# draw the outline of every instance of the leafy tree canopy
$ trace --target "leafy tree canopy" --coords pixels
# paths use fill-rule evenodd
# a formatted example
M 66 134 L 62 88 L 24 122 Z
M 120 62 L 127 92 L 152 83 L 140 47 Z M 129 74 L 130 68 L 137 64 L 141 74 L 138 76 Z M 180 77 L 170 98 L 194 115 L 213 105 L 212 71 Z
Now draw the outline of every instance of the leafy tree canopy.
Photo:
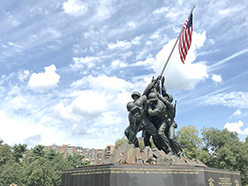
M 12 153 L 14 157 L 16 162 L 19 162 L 22 157 L 23 159 L 23 155 L 27 149 L 27 145 L 25 144 L 18 144 L 20 145 L 15 145 L 12 147 L 13 153 Z
M 188 158 L 197 158 L 197 157 L 199 154 L 199 152 L 203 145 L 202 140 L 199 136 L 199 131 L 194 128 L 196 127 L 192 126 L 184 126 L 186 127 L 181 127 L 180 130 L 177 131 L 176 135 L 178 140 L 181 145 L 181 146 L 185 153 Z

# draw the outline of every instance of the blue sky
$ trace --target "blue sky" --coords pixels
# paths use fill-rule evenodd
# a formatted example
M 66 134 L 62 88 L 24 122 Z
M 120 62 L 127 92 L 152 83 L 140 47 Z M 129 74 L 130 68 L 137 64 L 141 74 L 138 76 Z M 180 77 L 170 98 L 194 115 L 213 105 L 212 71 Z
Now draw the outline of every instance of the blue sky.
M 103 148 L 121 138 L 125 129 L 128 125 L 126 103 L 131 100 L 131 93 L 136 90 L 142 92 L 154 76 L 158 76 L 192 6 L 197 4 L 193 14 L 193 26 L 194 30 L 192 44 L 184 65 L 180 60 L 177 47 L 165 72 L 167 90 L 177 101 L 177 114 L 175 119 L 180 127 L 190 125 L 194 126 L 199 130 L 204 127 L 227 128 L 231 131 L 237 131 L 241 140 L 245 139 L 248 133 L 248 60 L 248 1 L 190 1 L 159 1 L 145 0 L 141 1 L 133 0 L 120 1 L 114 0 L 99 0 L 93 1 L 71 0 L 38 1 L 28 0 L 2 0 L 0 15 L 0 49 L 0 71 L 1 75 L 0 86 L 0 138 L 10 145 L 25 143 L 30 147 L 37 145 L 68 144 L 78 146 L 94 148 Z

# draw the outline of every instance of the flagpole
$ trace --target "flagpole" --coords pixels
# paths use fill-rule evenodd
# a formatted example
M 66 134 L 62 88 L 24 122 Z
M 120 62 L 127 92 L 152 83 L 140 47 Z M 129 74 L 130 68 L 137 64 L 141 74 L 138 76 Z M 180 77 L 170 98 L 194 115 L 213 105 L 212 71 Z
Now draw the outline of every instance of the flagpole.
M 162 76 L 165 70 L 166 66 L 167 66 L 171 56 L 175 48 L 180 37 L 182 33 L 184 28 L 182 27 L 181 31 L 173 47 L 171 52 L 170 53 L 164 66 L 161 72 L 160 76 Z M 195 7 L 195 6 L 194 4 L 188 16 L 189 17 L 193 11 Z

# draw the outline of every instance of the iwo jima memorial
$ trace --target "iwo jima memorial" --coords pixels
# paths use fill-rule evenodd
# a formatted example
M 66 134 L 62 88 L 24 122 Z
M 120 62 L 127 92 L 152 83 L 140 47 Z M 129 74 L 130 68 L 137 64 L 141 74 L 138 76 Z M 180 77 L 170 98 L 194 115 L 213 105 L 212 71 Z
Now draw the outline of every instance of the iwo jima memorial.
M 182 149 L 180 144 L 177 140 L 175 134 L 175 128 L 177 128 L 177 124 L 174 120 L 176 112 L 175 105 L 172 104 L 173 100 L 173 96 L 167 93 L 164 83 L 164 77 L 162 76 L 172 53 L 179 39 L 179 51 L 182 62 L 184 61 L 191 43 L 192 29 L 192 12 L 195 6 L 194 5 L 165 64 L 160 75 L 155 80 L 153 77 L 151 82 L 141 95 L 138 91 L 134 91 L 132 95 L 133 101 L 127 103 L 129 125 L 124 132 L 130 143 L 124 143 L 118 148 L 114 152 L 110 157 L 106 158 L 102 165 L 81 167 L 71 170 L 64 170 L 62 174 L 62 186 L 156 186 L 215 186 L 219 185 L 224 186 L 241 186 L 241 181 L 239 172 L 230 171 L 212 168 L 208 167 L 197 159 L 188 159 Z M 145 146 L 145 149 L 140 149 L 136 134 L 141 131 Z M 156 147 L 152 149 L 150 141 L 151 137 Z

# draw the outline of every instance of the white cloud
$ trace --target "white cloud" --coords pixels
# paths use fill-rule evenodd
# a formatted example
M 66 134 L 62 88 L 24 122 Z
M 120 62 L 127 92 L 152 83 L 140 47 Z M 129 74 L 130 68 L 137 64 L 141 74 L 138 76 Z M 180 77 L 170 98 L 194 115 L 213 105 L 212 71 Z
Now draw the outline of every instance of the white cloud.
M 152 13 L 157 14 L 163 13 L 168 11 L 170 9 L 167 7 L 163 7 L 159 9 L 157 9 Z
M 79 86 L 83 86 L 83 87 L 87 86 L 89 88 L 93 90 L 96 90 L 100 92 L 104 91 L 109 92 L 113 94 L 120 92 L 125 92 L 126 90 L 133 89 L 133 87 L 132 83 L 126 81 L 120 78 L 114 77 L 109 77 L 104 75 L 96 77 L 92 77 L 91 75 L 86 77 L 85 77 L 80 80 L 73 82 L 71 86 L 75 86 L 75 87 Z
M 131 51 L 129 51 L 125 53 L 122 53 L 119 55 L 123 58 L 127 58 L 133 54 Z
M 80 16 L 83 15 L 88 12 L 88 4 L 85 2 L 83 2 L 79 0 L 67 0 L 67 1 L 63 3 L 63 8 L 66 13 L 69 14 L 76 16 Z
M 10 48 L 14 50 L 15 52 L 20 53 L 23 51 L 24 47 L 19 44 L 15 42 L 8 42 L 8 47 L 6 48 Z M 11 56 L 13 56 L 11 54 L 7 54 L 7 53 L 4 55 Z
M 61 103 L 56 106 L 55 109 L 56 112 L 61 114 L 66 119 L 70 119 L 68 113 L 81 114 L 96 114 L 99 116 L 100 113 L 104 112 L 108 109 L 109 110 L 117 108 L 125 111 L 125 105 L 127 101 L 131 99 L 131 94 L 127 92 L 133 91 L 134 88 L 132 83 L 126 81 L 122 79 L 114 77 L 109 77 L 104 75 L 96 77 L 89 76 L 85 77 L 80 80 L 73 82 L 72 87 L 84 87 L 88 90 L 79 91 L 75 91 L 71 96 L 76 96 L 75 100 L 71 102 L 70 106 L 65 107 Z M 120 105 L 124 108 L 121 108 L 116 105 Z
M 213 74 L 212 77 L 213 82 L 217 83 L 221 83 L 222 82 L 222 78 L 221 75 Z
M 70 64 L 69 67 L 73 70 L 79 70 L 85 67 L 86 65 L 89 68 L 91 68 L 95 66 L 96 62 L 100 61 L 101 60 L 97 57 L 87 56 L 88 57 L 84 57 L 78 58 L 80 57 L 75 57 L 73 58 L 74 64 Z
M 22 71 L 24 72 L 19 72 L 18 79 L 22 82 L 26 79 L 27 79 L 29 75 L 29 71 L 27 70 Z
M 97 6 L 97 12 L 96 17 L 102 19 L 108 19 L 111 15 L 113 11 L 114 13 L 114 10 L 111 5 L 112 5 L 112 4 L 111 0 L 101 0 L 98 2 L 99 6 Z
M 196 55 L 195 50 L 203 45 L 203 44 L 206 39 L 205 31 L 201 34 L 194 32 L 191 47 L 189 50 L 184 65 L 180 60 L 179 54 L 177 46 L 175 50 L 164 73 L 164 75 L 167 79 L 166 83 L 166 87 L 170 89 L 193 89 L 199 82 L 204 80 L 209 77 L 207 70 L 207 66 L 203 62 L 193 63 L 196 59 Z M 172 39 L 174 40 L 170 40 L 156 56 L 156 60 L 153 66 L 153 68 L 157 75 L 159 75 L 175 43 L 176 39 Z
M 235 7 L 233 8 L 223 9 L 219 10 L 219 13 L 223 15 L 228 15 L 233 13 L 236 12 L 240 11 L 242 8 L 241 7 L 239 8 Z
M 140 44 L 140 40 L 141 40 L 143 36 L 141 35 L 142 36 L 137 36 L 133 39 L 130 41 L 131 42 L 124 40 L 126 41 L 116 41 L 116 43 L 110 43 L 108 44 L 108 48 L 111 49 L 121 48 L 126 49 L 131 48 L 132 45 L 135 45 Z
M 46 92 L 55 87 L 56 87 L 59 81 L 60 77 L 55 71 L 56 71 L 56 68 L 53 64 L 45 68 L 45 72 L 43 73 L 37 73 L 39 74 L 33 73 L 31 76 L 29 80 L 28 85 L 30 88 L 31 89 L 37 92 L 41 92 L 42 93 Z
M 148 55 L 149 50 L 146 48 L 145 48 L 141 51 L 140 51 L 136 57 L 136 60 L 140 60 L 145 57 L 151 58 L 150 57 L 149 53 Z
M 200 48 L 206 40 L 206 33 L 205 31 L 201 34 L 194 32 L 193 34 L 193 38 L 191 47 L 189 51 L 184 65 L 181 63 L 179 55 L 178 48 L 176 47 L 164 74 L 167 78 L 166 85 L 169 89 L 193 89 L 199 82 L 204 80 L 209 77 L 207 70 L 207 66 L 203 63 L 197 62 L 199 63 L 192 63 L 196 58 L 196 51 L 195 53 L 196 48 Z M 143 65 L 148 67 L 149 65 L 153 68 L 157 75 L 160 75 L 162 69 L 175 43 L 176 39 L 170 40 L 168 44 L 164 45 L 163 49 L 156 55 L 156 59 L 150 58 L 144 61 L 145 62 L 140 61 L 132 65 L 134 66 L 139 66 Z M 147 51 L 143 50 L 145 51 L 140 52 L 136 59 L 140 59 L 144 56 Z M 156 37 L 153 38 L 157 38 L 158 34 L 156 34 Z
M 122 48 L 127 49 L 131 47 L 131 43 L 127 41 L 117 41 L 116 43 L 112 43 L 108 44 L 108 48 L 111 49 Z
M 80 145 L 89 146 L 89 144 L 86 144 L 85 140 L 90 140 L 92 144 L 90 145 L 96 148 L 102 145 L 98 142 L 105 136 L 109 136 L 106 139 L 105 144 L 112 144 L 121 136 L 123 136 L 123 131 L 128 125 L 126 106 L 127 102 L 132 100 L 131 93 L 134 89 L 133 84 L 122 79 L 114 77 L 109 77 L 104 75 L 96 77 L 89 76 L 85 77 L 75 82 L 71 85 L 71 89 L 74 90 L 79 88 L 84 90 L 78 91 L 73 91 L 69 96 L 74 99 L 69 102 L 61 102 L 54 107 L 54 113 L 55 117 L 63 122 L 69 123 L 71 128 L 71 132 L 77 135 L 83 133 L 83 134 L 80 138 Z M 68 139 L 69 135 L 65 138 Z
M 41 144 L 48 146 L 55 143 L 56 144 L 63 144 L 70 143 L 72 137 L 70 137 L 70 132 L 61 130 L 59 127 L 46 127 L 42 132 L 41 136 L 40 143 L 37 143 L 34 145 Z
M 155 61 L 155 59 L 153 58 L 148 58 L 144 61 L 139 61 L 133 64 L 130 65 L 132 66 L 152 66 Z
M 136 24 L 132 21 L 131 21 L 127 23 L 130 28 L 132 29 L 136 27 Z
M 244 54 L 248 52 L 248 48 L 245 49 L 239 52 L 237 52 L 226 58 L 218 62 L 213 64 L 213 65 L 210 66 L 208 71 L 210 72 L 216 70 L 217 70 L 224 67 L 226 65 L 221 65 L 223 64 L 234 58 Z
M 142 36 L 137 36 L 130 42 L 135 45 L 140 44 L 140 40 L 141 40 L 143 36 L 141 35 Z
M 152 41 L 146 41 L 146 45 L 152 45 Z
M 111 65 L 114 69 L 119 68 L 127 67 L 128 65 L 128 64 L 122 61 L 118 60 L 114 60 L 111 64 Z
M 51 33 L 54 38 L 58 38 L 61 37 L 62 34 L 56 30 L 52 28 L 48 28 L 47 31 L 48 32 L 49 32 L 51 36 Z
M 240 109 L 236 110 L 229 118 L 231 118 L 236 117 L 241 115 L 242 113 Z
M 180 11 L 174 12 L 176 11 L 169 11 L 166 15 L 167 18 L 173 19 L 177 17 L 181 14 Z
M 244 133 L 241 129 L 242 125 L 243 127 L 243 123 L 240 119 L 238 122 L 231 123 L 227 122 L 224 127 L 225 128 L 229 130 L 229 131 L 236 132 L 239 134 L 248 134 L 247 131 L 248 133 L 247 129 L 248 129 L 247 127 L 244 131 Z
M 215 41 L 213 39 L 209 39 L 209 41 L 211 44 L 215 44 Z
M 233 92 L 227 93 L 221 93 L 213 95 L 208 95 L 201 98 L 203 103 L 207 104 L 208 105 L 223 105 L 232 108 L 248 108 L 248 94 L 247 92 L 243 92 L 239 91 L 238 92 L 234 91 Z
M 55 117 L 59 117 L 59 119 L 64 120 L 68 120 L 72 119 L 72 114 L 71 116 L 72 110 L 73 109 L 69 106 L 67 107 L 63 107 L 65 106 L 61 103 L 57 104 L 54 108 L 54 111 Z
M 95 91 L 82 91 L 80 96 L 75 99 L 72 103 L 71 106 L 72 106 L 72 110 L 76 113 L 83 114 L 93 114 L 101 112 L 106 111 L 108 107 L 108 95 L 106 95 L 103 93 L 102 93 Z
M 8 18 L 11 24 L 11 25 L 16 26 L 18 26 L 20 23 L 20 21 L 19 21 L 12 15 L 8 12 L 2 11 L 6 14 L 4 15 L 7 15 Z
M 7 143 L 11 145 L 22 143 L 25 143 L 25 139 L 32 136 L 41 135 L 42 131 L 44 130 L 44 126 L 42 125 L 34 125 L 27 121 L 19 118 L 9 118 L 4 111 L 0 110 L 0 116 L 1 120 L 0 125 L 1 128 L 0 133 L 1 138 L 3 139 L 5 143 Z
M 11 100 L 11 104 L 13 109 L 25 108 L 27 106 L 28 102 L 24 97 L 20 96 L 15 96 L 17 97 L 13 97 Z
M 63 8 L 65 12 L 66 13 L 75 16 L 82 16 L 88 13 L 89 12 L 91 13 L 90 18 L 91 16 L 91 20 L 98 21 L 106 20 L 107 19 L 111 17 L 111 16 L 115 11 L 115 9 L 113 7 L 113 2 L 115 1 L 109 0 L 98 0 L 93 3 L 87 2 L 88 1 L 74 0 L 67 0 L 67 2 L 63 3 Z
M 131 94 L 128 92 L 123 92 L 119 94 L 118 94 L 116 98 L 115 103 L 116 103 L 120 104 L 124 106 L 130 101 L 132 101 Z
M 160 37 L 160 31 L 155 31 L 157 32 L 153 33 L 154 34 L 150 36 L 149 39 L 159 39 Z

